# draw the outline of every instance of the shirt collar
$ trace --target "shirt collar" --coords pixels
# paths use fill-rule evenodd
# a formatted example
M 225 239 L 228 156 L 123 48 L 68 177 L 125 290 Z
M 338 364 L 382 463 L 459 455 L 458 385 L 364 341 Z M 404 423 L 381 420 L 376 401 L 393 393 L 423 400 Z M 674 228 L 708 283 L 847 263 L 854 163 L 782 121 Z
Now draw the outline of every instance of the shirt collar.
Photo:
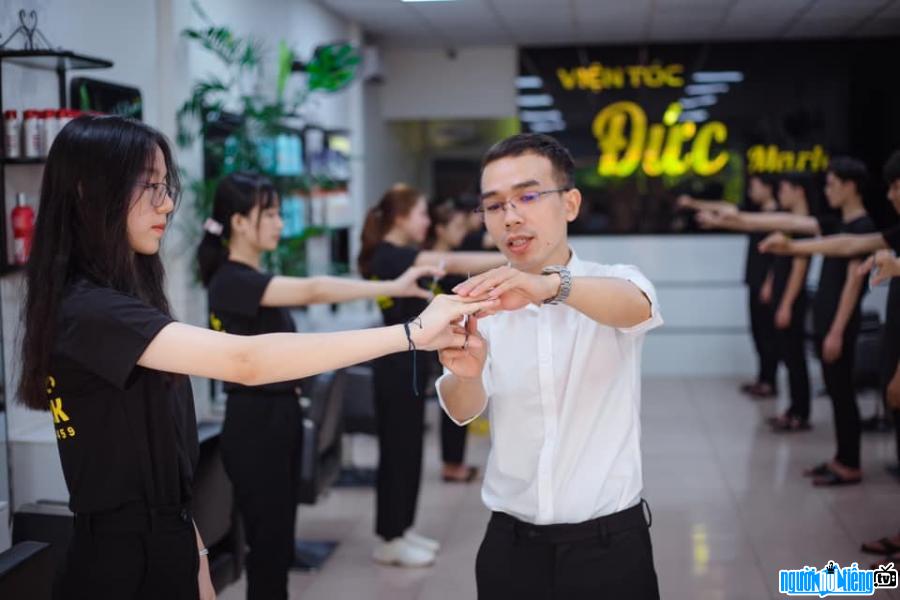
M 570 246 L 571 255 L 570 259 L 566 266 L 567 266 L 573 277 L 576 276 L 584 276 L 586 273 L 584 264 L 577 255 L 575 251 Z

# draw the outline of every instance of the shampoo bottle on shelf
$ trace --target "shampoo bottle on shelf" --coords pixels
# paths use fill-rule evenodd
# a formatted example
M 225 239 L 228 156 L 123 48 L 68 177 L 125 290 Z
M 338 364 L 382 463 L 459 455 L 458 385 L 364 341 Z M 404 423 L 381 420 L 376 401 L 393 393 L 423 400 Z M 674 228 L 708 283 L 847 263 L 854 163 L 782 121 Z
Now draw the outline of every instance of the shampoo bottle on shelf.
M 16 204 L 11 213 L 11 220 L 14 243 L 14 251 L 13 262 L 18 265 L 23 265 L 27 263 L 31 248 L 34 233 L 35 215 L 34 211 L 26 202 L 26 197 L 24 193 L 18 193 L 16 197 Z
M 4 154 L 6 158 L 19 158 L 21 155 L 21 121 L 19 120 L 17 111 L 13 110 L 6 110 L 3 115 L 4 121 Z

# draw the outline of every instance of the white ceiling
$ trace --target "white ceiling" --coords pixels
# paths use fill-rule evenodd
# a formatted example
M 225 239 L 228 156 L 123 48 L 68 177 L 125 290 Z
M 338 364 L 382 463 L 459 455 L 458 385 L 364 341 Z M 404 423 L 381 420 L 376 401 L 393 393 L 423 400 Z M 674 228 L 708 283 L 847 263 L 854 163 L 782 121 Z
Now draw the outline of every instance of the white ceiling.
M 479 45 L 515 45 L 519 46 L 766 39 L 793 39 L 900 35 L 900 0 L 457 0 L 446 2 L 403 2 L 399 0 L 315 0 L 320 4 L 362 26 L 365 31 L 388 46 L 457 47 Z

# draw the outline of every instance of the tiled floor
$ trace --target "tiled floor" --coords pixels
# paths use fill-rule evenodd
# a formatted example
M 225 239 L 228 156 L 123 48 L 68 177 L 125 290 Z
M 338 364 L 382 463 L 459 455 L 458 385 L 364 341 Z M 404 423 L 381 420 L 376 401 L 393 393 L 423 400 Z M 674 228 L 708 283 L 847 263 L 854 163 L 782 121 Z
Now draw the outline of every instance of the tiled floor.
M 776 411 L 776 401 L 749 401 L 736 392 L 736 379 L 651 379 L 644 382 L 643 431 L 645 494 L 653 510 L 652 538 L 662 598 L 678 600 L 759 600 L 777 598 L 777 570 L 823 564 L 832 559 L 843 565 L 858 561 L 861 568 L 873 561 L 858 551 L 859 543 L 900 529 L 900 485 L 883 468 L 893 460 L 893 434 L 865 433 L 863 451 L 865 484 L 841 489 L 813 489 L 801 475 L 803 468 L 829 458 L 834 451 L 830 407 L 826 397 L 813 401 L 814 431 L 784 437 L 770 433 L 763 420 Z M 374 499 L 372 489 L 335 490 L 317 506 L 300 508 L 297 534 L 304 539 L 339 539 L 340 547 L 320 572 L 310 575 L 293 573 L 290 581 L 291 597 L 306 600 L 474 600 L 474 557 L 489 515 L 481 503 L 478 485 L 450 485 L 440 482 L 437 428 L 432 426 L 426 440 L 426 464 L 417 529 L 444 544 L 436 566 L 427 569 L 407 570 L 378 567 L 371 560 Z M 469 460 L 482 465 L 489 447 L 487 438 L 470 435 Z M 373 463 L 375 450 L 372 440 L 357 440 L 354 452 L 357 464 Z M 243 580 L 219 594 L 222 600 L 237 600 L 244 597 Z M 862 414 L 871 414 L 875 398 L 861 398 Z M 875 598 L 900 599 L 899 593 L 879 591 Z M 433 424 L 437 413 L 431 410 L 428 417 Z

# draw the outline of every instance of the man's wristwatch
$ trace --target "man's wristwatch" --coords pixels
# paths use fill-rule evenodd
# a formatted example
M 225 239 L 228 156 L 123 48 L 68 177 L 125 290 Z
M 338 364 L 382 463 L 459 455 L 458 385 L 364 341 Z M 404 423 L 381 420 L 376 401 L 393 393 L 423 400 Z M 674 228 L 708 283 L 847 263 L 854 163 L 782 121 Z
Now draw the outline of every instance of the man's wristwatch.
M 541 275 L 558 274 L 560 278 L 560 286 L 556 295 L 543 301 L 544 304 L 559 304 L 565 302 L 570 294 L 572 282 L 572 274 L 566 266 L 558 265 L 553 265 L 544 268 Z

